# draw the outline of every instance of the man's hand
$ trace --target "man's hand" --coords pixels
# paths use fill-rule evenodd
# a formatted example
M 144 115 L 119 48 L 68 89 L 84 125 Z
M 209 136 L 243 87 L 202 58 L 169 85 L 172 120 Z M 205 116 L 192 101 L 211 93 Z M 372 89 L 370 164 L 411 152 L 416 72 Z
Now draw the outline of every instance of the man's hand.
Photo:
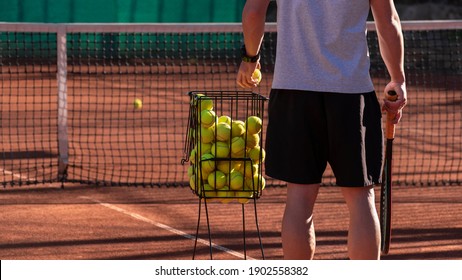
M 243 88 L 253 88 L 258 86 L 258 81 L 252 77 L 253 72 L 261 67 L 259 62 L 252 63 L 246 62 L 241 62 L 237 76 L 237 77 L 236 81 L 239 86 Z
M 395 101 L 391 101 L 384 97 L 383 103 L 382 110 L 395 116 L 393 119 L 393 123 L 396 124 L 399 122 L 402 116 L 402 110 L 405 106 L 407 102 L 407 93 L 405 83 L 400 83 L 391 81 L 393 82 L 388 83 L 384 91 L 386 93 L 390 91 L 395 91 L 397 95 L 397 99 Z

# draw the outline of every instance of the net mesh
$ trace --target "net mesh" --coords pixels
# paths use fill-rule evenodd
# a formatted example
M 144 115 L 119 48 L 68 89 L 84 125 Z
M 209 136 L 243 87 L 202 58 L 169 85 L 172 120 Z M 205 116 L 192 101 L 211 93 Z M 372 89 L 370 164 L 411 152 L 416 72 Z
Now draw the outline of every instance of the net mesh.
M 240 24 L 132 25 L 80 25 L 10 24 L 0 23 L 1 108 L 0 121 L 0 181 L 3 186 L 60 182 L 75 182 L 101 185 L 172 186 L 188 184 L 187 165 L 182 165 L 180 160 L 186 157 L 184 148 L 187 131 L 189 102 L 188 92 L 206 90 L 238 90 L 235 80 L 240 61 L 241 29 Z M 433 23 L 403 25 L 406 47 L 405 60 L 409 102 L 402 121 L 398 126 L 394 150 L 394 184 L 409 185 L 435 185 L 462 184 L 462 53 L 462 22 L 456 21 L 430 28 Z M 268 96 L 272 78 L 277 34 L 273 25 L 269 27 L 262 48 L 262 83 L 254 92 Z M 371 72 L 377 92 L 381 93 L 388 79 L 387 71 L 380 57 L 374 25 L 369 24 L 368 38 L 371 61 Z M 327 169 L 323 184 L 335 184 L 332 172 Z M 136 97 L 142 100 L 143 107 L 136 110 L 133 104 Z M 267 177 L 267 186 L 283 184 Z

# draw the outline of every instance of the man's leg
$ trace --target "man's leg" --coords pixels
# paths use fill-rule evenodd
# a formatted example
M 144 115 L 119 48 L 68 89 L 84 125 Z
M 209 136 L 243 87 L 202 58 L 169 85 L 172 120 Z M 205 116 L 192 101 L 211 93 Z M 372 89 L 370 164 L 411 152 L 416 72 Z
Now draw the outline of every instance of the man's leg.
M 285 210 L 282 223 L 282 243 L 284 259 L 313 259 L 316 244 L 313 220 L 313 209 L 319 189 L 319 185 L 301 185 L 288 183 L 287 188 L 287 197 Z
M 350 220 L 348 238 L 348 250 L 350 259 L 380 259 L 380 231 L 379 220 L 375 206 L 375 196 L 373 187 L 342 187 L 342 192 L 349 210 Z

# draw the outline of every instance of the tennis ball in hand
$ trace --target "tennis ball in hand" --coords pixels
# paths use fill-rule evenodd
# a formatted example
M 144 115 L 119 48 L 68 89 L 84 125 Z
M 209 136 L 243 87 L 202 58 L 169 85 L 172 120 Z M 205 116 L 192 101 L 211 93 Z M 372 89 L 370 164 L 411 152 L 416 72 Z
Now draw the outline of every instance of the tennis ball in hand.
M 249 116 L 246 121 L 247 133 L 252 134 L 256 134 L 260 133 L 262 126 L 262 121 L 260 117 L 256 116 Z
M 143 104 L 142 105 L 142 100 L 138 98 L 136 98 L 133 103 L 135 109 L 141 109 Z
M 262 76 L 261 72 L 258 68 L 256 69 L 255 69 L 252 75 L 252 79 L 258 84 L 261 82 Z

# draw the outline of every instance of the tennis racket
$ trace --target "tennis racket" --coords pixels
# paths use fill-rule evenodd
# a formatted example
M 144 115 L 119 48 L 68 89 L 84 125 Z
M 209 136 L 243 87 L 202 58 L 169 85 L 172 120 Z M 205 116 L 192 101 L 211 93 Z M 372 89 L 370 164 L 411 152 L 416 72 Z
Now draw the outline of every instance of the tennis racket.
M 384 254 L 388 254 L 391 242 L 392 196 L 392 149 L 395 132 L 395 125 L 392 121 L 396 115 L 387 112 L 386 125 L 386 141 L 385 160 L 383 168 L 382 179 L 380 203 L 380 217 L 381 239 L 381 252 Z M 396 101 L 398 97 L 396 91 L 388 91 L 386 98 L 390 101 Z

